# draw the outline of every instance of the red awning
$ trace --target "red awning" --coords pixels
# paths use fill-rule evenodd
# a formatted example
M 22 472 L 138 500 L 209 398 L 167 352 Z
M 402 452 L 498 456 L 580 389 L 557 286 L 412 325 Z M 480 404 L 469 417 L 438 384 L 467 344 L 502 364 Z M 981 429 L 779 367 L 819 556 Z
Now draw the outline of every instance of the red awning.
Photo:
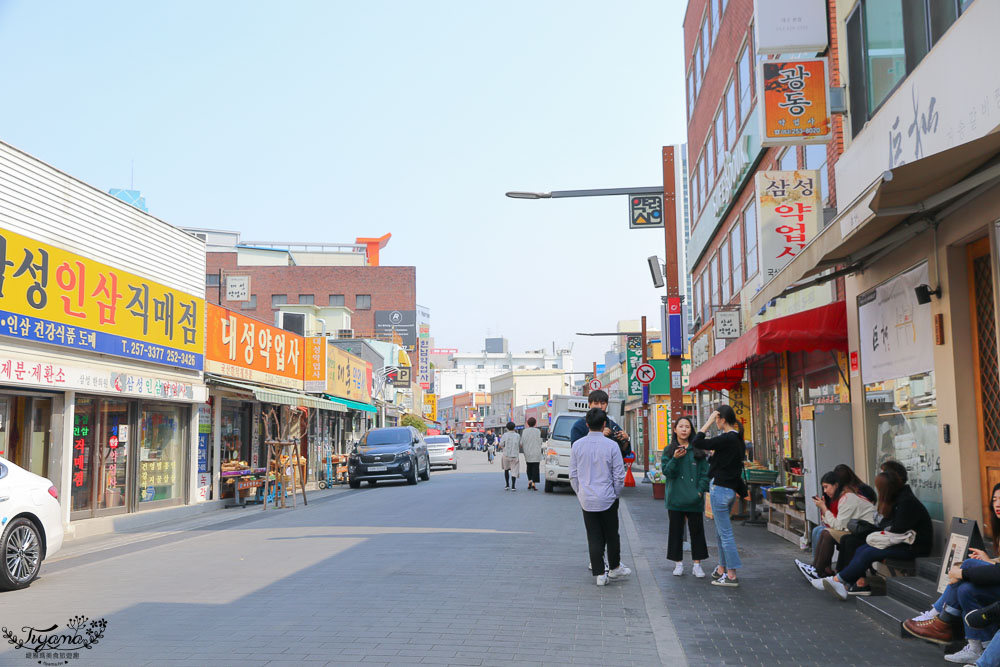
M 693 370 L 690 376 L 688 391 L 729 390 L 736 388 L 742 380 L 747 363 L 756 358 L 772 353 L 824 350 L 839 350 L 847 352 L 848 347 L 846 302 L 840 301 L 828 305 L 763 322 L 729 344 L 724 350 Z

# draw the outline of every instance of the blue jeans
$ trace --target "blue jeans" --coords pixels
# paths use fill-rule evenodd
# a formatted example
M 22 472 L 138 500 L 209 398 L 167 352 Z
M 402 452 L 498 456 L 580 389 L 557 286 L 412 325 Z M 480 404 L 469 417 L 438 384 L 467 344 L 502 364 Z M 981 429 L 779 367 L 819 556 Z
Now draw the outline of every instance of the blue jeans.
M 741 561 L 737 549 L 730 517 L 732 506 L 737 499 L 737 494 L 734 490 L 712 484 L 710 490 L 710 500 L 717 536 L 720 566 L 727 569 L 736 569 L 741 567 Z
M 974 664 L 978 667 L 1000 667 L 1000 638 L 996 641 L 992 641 L 986 646 L 982 655 Z
M 821 524 L 812 529 L 811 534 L 811 539 L 810 544 L 815 550 L 815 546 L 819 539 L 821 534 L 826 528 L 826 527 Z
M 848 565 L 837 574 L 838 579 L 846 585 L 851 585 L 864 576 L 871 565 L 887 558 L 912 558 L 912 552 L 907 544 L 893 545 L 884 549 L 878 549 L 865 543 L 859 547 Z
M 960 582 L 956 584 L 949 584 L 944 592 L 933 606 L 939 613 L 945 611 L 952 616 L 964 619 L 965 613 L 988 605 L 1000 599 L 1000 586 L 978 586 L 969 582 Z M 990 640 L 997 631 L 997 626 L 991 626 L 985 629 L 976 629 L 965 625 L 966 638 L 985 642 Z M 995 567 L 992 563 L 967 558 L 961 565 L 963 570 L 986 566 Z

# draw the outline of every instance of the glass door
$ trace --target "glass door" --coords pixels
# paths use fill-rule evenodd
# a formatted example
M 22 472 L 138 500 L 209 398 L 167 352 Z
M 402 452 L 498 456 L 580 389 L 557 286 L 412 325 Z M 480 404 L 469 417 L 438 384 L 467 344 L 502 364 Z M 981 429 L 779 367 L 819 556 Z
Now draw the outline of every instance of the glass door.
M 0 396 L 0 456 L 12 460 L 8 451 L 7 434 L 7 430 L 9 415 L 9 397 L 5 396 Z
M 97 417 L 98 442 L 96 449 L 97 461 L 95 467 L 97 481 L 96 496 L 96 509 L 125 511 L 128 496 L 126 492 L 128 453 L 130 435 L 129 402 L 120 400 L 102 400 Z
M 29 399 L 30 405 L 28 412 L 30 419 L 27 425 L 26 444 L 27 456 L 26 467 L 30 472 L 48 478 L 48 463 L 51 432 L 52 398 L 46 398 L 34 397 Z

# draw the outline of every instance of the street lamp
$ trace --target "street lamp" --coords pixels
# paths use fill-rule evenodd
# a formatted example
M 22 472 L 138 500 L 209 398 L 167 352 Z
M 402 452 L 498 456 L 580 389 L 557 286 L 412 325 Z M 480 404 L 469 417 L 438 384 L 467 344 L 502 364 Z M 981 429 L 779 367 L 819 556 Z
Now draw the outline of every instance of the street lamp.
M 603 196 L 628 195 L 662 194 L 664 190 L 662 186 L 655 186 L 628 188 L 615 188 L 572 190 L 546 192 L 512 191 L 505 193 L 507 197 L 517 199 L 528 199 L 535 200 L 540 199 Z

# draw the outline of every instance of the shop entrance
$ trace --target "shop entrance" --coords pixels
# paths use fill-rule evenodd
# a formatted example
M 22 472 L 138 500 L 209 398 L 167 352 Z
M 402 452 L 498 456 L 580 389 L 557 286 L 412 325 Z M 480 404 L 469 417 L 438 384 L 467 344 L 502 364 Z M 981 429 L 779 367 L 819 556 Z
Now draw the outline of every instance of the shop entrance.
M 990 514 L 990 493 L 994 485 L 1000 482 L 1000 376 L 998 368 L 993 272 L 989 238 L 983 238 L 967 246 L 967 270 L 972 329 L 977 425 L 980 456 L 983 516 L 987 518 Z M 985 521 L 985 527 L 989 530 L 989 521 Z
M 21 467 L 44 477 L 49 477 L 48 464 L 51 431 L 52 399 L 47 397 L 29 396 L 0 395 L 0 455 Z

